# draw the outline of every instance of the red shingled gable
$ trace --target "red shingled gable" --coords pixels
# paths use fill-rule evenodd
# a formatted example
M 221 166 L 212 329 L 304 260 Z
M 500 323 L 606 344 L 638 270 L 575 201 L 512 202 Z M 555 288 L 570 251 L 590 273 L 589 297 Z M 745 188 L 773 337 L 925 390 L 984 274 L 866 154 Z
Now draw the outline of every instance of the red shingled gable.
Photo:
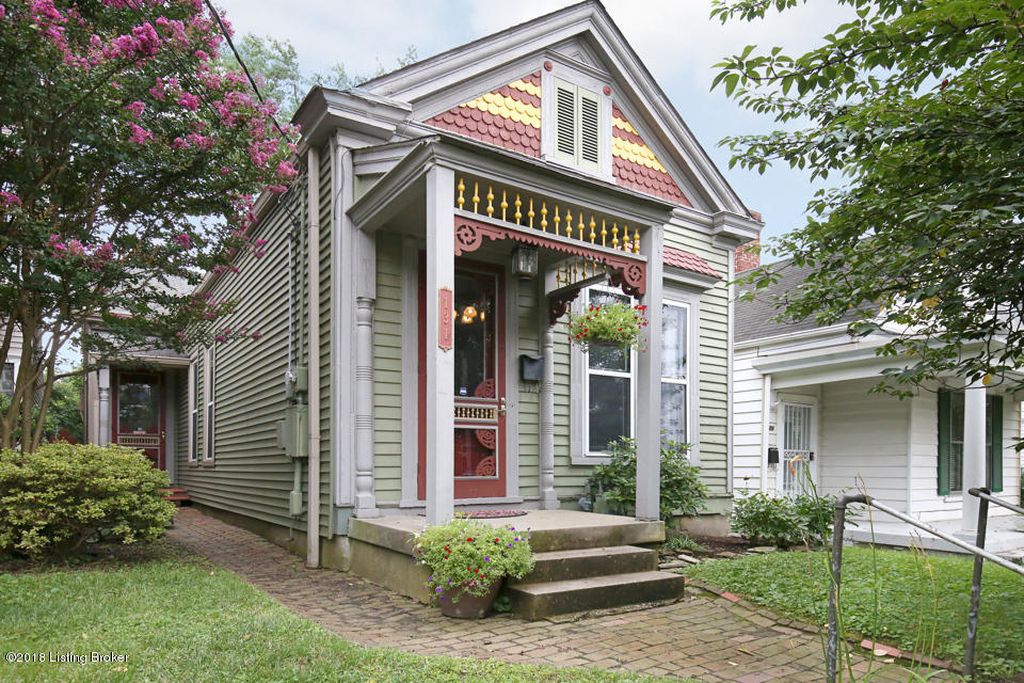
M 691 203 L 668 173 L 642 165 L 614 154 L 613 159 L 613 174 L 621 185 L 637 191 L 659 197 L 689 207 Z M 613 126 L 612 131 L 613 137 L 650 149 L 638 134 Z M 632 125 L 620 109 L 613 102 L 612 111 L 613 117 Z
M 672 247 L 665 246 L 664 249 L 664 262 L 666 265 L 708 276 L 718 278 L 722 276 L 706 261 L 697 255 L 690 252 Z
M 515 152 L 534 157 L 540 157 L 541 152 L 540 129 L 534 126 L 468 106 L 460 105 L 427 120 L 427 124 L 447 131 L 462 135 Z M 505 85 L 491 92 L 540 109 L 540 98 L 524 91 Z M 524 81 L 540 87 L 540 71 L 521 78 Z

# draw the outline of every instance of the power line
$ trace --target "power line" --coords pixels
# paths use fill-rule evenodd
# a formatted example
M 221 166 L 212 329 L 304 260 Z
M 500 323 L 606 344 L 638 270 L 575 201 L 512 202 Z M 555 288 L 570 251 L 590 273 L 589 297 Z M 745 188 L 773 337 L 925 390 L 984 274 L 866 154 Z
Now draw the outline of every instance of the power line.
M 222 19 L 214 6 L 210 0 L 205 0 L 205 4 L 212 15 L 216 20 L 221 32 L 246 76 L 252 88 L 261 104 L 265 102 L 264 98 L 260 92 L 256 82 L 245 62 L 236 47 Z M 288 141 L 288 137 L 277 121 L 275 116 L 271 116 L 272 123 L 282 138 Z

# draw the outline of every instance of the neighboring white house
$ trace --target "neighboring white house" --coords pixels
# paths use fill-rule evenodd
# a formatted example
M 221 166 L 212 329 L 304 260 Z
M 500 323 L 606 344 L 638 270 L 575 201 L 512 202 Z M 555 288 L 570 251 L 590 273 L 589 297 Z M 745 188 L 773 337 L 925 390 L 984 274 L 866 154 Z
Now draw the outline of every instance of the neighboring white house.
M 0 368 L 0 394 L 11 397 L 14 393 L 18 367 L 22 352 L 22 337 L 19 329 L 15 327 L 13 333 L 12 340 L 5 359 Z M 0 328 L 1 331 L 7 326 L 4 323 Z
M 955 378 L 920 388 L 912 398 L 902 400 L 870 391 L 880 382 L 882 369 L 894 366 L 898 360 L 876 356 L 876 349 L 890 338 L 883 333 L 858 338 L 847 334 L 847 321 L 821 328 L 810 319 L 796 323 L 778 323 L 775 301 L 801 285 L 808 271 L 788 265 L 779 281 L 750 301 L 737 301 L 733 377 L 733 486 L 737 497 L 758 490 L 793 495 L 812 480 L 819 493 L 865 492 L 880 501 L 921 520 L 958 532 L 969 532 L 976 524 L 976 506 L 963 506 L 965 491 L 983 482 L 1007 502 L 1020 503 L 1021 461 L 1015 446 L 1021 434 L 1021 400 L 1002 387 L 977 385 L 965 391 L 964 382 Z M 915 540 L 917 533 L 880 513 L 873 514 L 873 529 L 863 520 L 848 535 L 856 540 L 868 540 L 873 531 L 875 541 L 904 546 Z M 1014 530 L 1017 519 L 994 522 L 993 550 L 1024 547 L 1024 534 Z M 930 537 L 920 540 L 925 547 L 944 548 Z M 990 517 L 1011 514 L 993 505 Z

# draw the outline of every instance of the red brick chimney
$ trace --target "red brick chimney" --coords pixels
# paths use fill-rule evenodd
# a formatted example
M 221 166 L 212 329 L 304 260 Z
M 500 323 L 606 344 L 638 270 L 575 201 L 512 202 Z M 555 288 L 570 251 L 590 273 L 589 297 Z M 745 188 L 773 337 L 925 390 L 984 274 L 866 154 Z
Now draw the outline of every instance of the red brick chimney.
M 756 239 L 737 248 L 735 252 L 734 261 L 734 272 L 738 274 L 756 268 L 760 265 L 760 256 L 758 248 L 760 245 L 760 240 Z

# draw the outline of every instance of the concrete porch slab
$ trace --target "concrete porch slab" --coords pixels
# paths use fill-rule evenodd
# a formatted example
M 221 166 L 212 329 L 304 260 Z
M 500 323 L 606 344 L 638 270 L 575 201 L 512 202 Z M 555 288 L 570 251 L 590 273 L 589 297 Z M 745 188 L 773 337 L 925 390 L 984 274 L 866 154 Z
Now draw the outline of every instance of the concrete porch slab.
M 967 554 L 963 550 L 939 538 L 899 521 L 868 520 L 862 513 L 857 520 L 859 527 L 847 528 L 845 538 L 853 542 L 899 547 L 912 547 L 941 552 Z M 989 517 L 985 547 L 988 551 L 999 554 L 1010 554 L 1024 549 L 1024 520 L 1016 515 L 1006 516 L 1001 515 Z M 975 541 L 974 534 L 961 535 L 961 519 L 926 522 L 932 526 L 974 545 Z
M 587 548 L 659 543 L 665 540 L 664 522 L 639 521 L 629 517 L 568 510 L 530 510 L 524 516 L 479 520 L 494 527 L 510 526 L 530 532 L 531 546 L 535 552 L 543 552 Z M 349 530 L 350 538 L 412 556 L 414 535 L 426 527 L 426 517 L 408 515 L 361 519 L 355 518 L 350 521 Z

